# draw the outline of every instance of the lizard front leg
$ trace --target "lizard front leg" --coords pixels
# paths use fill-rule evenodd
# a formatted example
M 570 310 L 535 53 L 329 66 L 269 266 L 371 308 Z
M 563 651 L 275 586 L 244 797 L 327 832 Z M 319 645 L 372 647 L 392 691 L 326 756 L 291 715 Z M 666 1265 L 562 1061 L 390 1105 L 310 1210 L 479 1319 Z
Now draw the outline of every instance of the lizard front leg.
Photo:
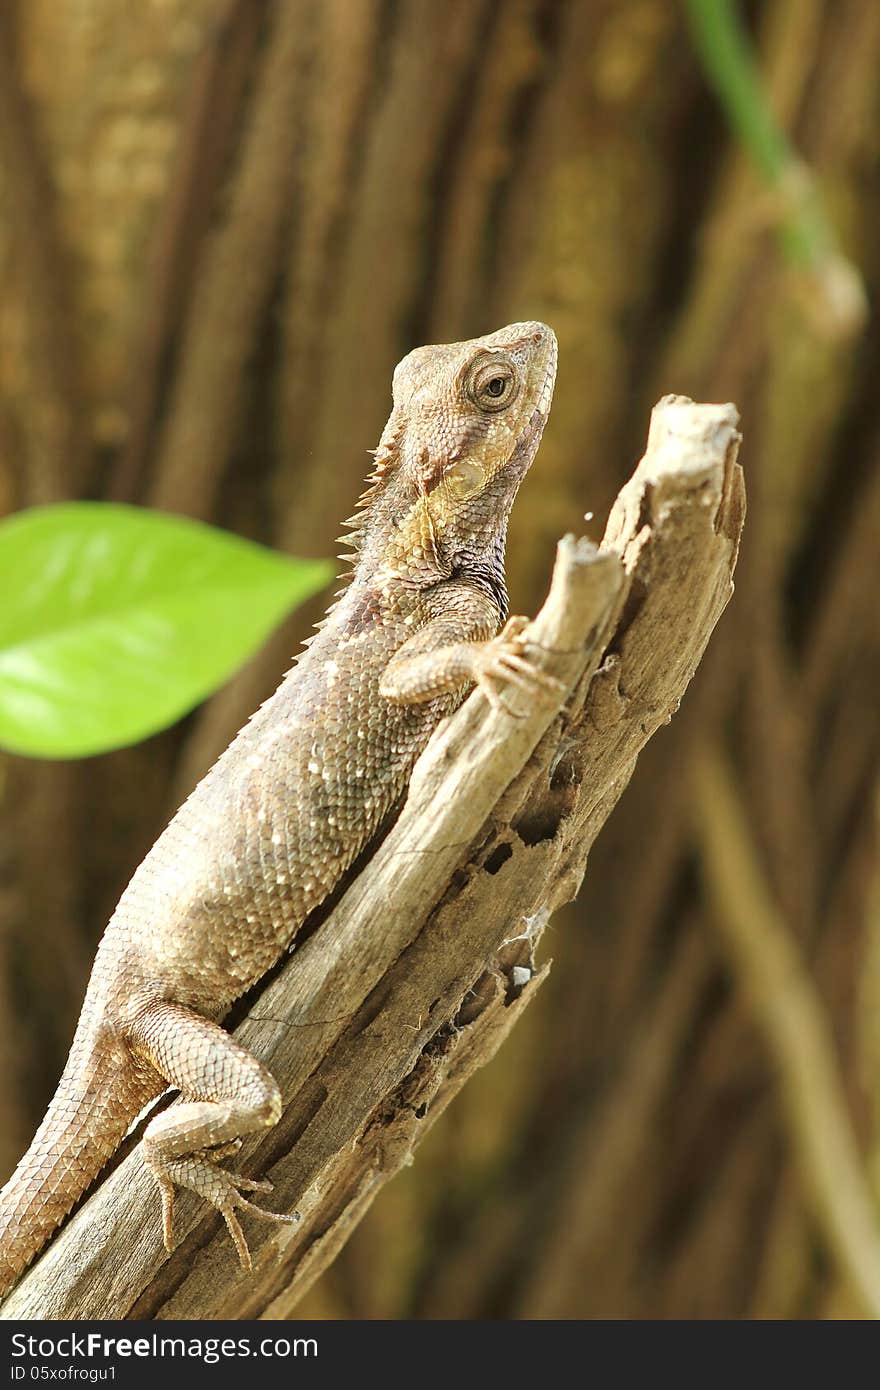
M 158 1000 L 145 1006 L 127 1032 L 129 1044 L 170 1084 L 180 1089 L 184 1102 L 157 1115 L 146 1128 L 143 1141 L 145 1159 L 159 1187 L 162 1203 L 163 1238 L 167 1250 L 173 1249 L 172 1222 L 175 1184 L 196 1192 L 222 1213 L 244 1269 L 251 1269 L 250 1253 L 235 1211 L 244 1209 L 268 1221 L 291 1222 L 298 1218 L 260 1209 L 241 1193 L 271 1190 L 271 1183 L 253 1180 L 219 1167 L 219 1161 L 237 1150 L 242 1137 L 276 1125 L 282 1111 L 279 1087 L 269 1072 L 218 1025 L 180 1005 Z
M 529 619 L 519 616 L 511 617 L 497 636 L 491 636 L 492 626 L 477 623 L 465 636 L 470 640 L 461 640 L 463 624 L 460 615 L 453 613 L 435 618 L 405 643 L 387 666 L 380 683 L 380 693 L 394 703 L 419 703 L 460 690 L 464 684 L 475 683 L 493 708 L 502 708 L 512 714 L 498 687 L 511 683 L 534 694 L 561 692 L 565 687 L 554 677 L 538 669 L 527 660 L 523 633 Z

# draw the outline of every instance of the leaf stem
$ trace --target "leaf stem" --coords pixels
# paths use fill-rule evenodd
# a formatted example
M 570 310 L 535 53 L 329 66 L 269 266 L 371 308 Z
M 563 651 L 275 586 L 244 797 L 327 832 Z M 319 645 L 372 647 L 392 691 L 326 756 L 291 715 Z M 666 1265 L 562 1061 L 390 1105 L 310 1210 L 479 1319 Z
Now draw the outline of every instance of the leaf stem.
M 867 313 L 867 301 L 860 273 L 840 250 L 812 172 L 794 149 L 771 109 L 750 42 L 734 0 L 684 0 L 692 37 L 704 70 L 731 125 L 776 199 L 779 240 L 785 257 L 794 267 L 806 272 L 816 291 L 823 328 L 847 334 L 863 326 Z

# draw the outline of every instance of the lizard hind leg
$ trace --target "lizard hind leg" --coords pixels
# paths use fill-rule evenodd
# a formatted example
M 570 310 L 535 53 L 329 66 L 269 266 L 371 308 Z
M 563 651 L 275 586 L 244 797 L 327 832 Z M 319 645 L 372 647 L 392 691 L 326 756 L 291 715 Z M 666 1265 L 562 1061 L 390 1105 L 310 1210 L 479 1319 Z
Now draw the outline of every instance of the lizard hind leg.
M 180 1089 L 183 1102 L 159 1114 L 149 1123 L 143 1138 L 145 1160 L 159 1187 L 162 1203 L 163 1240 L 168 1251 L 173 1248 L 172 1224 L 175 1187 L 186 1187 L 200 1195 L 223 1215 L 243 1268 L 251 1269 L 250 1253 L 236 1213 L 242 1209 L 270 1221 L 291 1222 L 298 1218 L 267 1211 L 250 1201 L 244 1194 L 271 1191 L 271 1183 L 250 1179 L 219 1166 L 221 1161 L 237 1151 L 243 1136 L 274 1126 L 281 1115 L 280 1091 L 272 1075 L 221 1027 L 185 1007 L 165 1001 L 154 1001 L 144 1008 L 129 1029 L 129 1044 L 170 1083 Z

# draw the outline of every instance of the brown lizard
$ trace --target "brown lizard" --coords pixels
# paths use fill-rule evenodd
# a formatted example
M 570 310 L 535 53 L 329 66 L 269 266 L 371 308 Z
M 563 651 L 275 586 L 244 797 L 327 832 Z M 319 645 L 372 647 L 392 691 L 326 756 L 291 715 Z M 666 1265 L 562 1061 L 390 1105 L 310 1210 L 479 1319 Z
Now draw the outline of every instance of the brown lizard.
M 508 518 L 516 492 L 536 452 L 551 403 L 556 367 L 556 337 L 541 323 L 526 321 L 469 342 L 416 348 L 394 370 L 392 411 L 375 454 L 375 467 L 344 539 L 353 549 L 350 580 L 292 669 L 197 786 L 146 856 L 125 890 L 100 943 L 68 1061 L 49 1109 L 25 1156 L 0 1194 L 0 1293 L 6 1292 L 99 1173 L 145 1105 L 173 1086 L 182 1101 L 152 1118 L 143 1135 L 143 1154 L 161 1193 L 164 1245 L 171 1250 L 174 1186 L 192 1188 L 223 1214 L 243 1266 L 251 1264 L 237 1209 L 273 1220 L 295 1219 L 258 1208 L 245 1194 L 272 1187 L 221 1167 L 246 1135 L 274 1125 L 282 1114 L 279 1087 L 270 1073 L 220 1026 L 218 1019 L 283 956 L 305 919 L 331 892 L 398 803 L 416 759 L 441 719 L 475 686 L 496 706 L 507 682 L 538 691 L 557 684 L 530 663 L 522 636 L 525 619 L 508 620 L 503 562 Z

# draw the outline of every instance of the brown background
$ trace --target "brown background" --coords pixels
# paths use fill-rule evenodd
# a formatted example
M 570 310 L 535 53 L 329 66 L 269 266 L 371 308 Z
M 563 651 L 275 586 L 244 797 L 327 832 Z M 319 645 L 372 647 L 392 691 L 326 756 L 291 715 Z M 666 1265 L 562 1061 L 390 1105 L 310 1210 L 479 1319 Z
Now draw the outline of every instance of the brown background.
M 717 929 L 726 905 L 704 887 L 690 770 L 702 738 L 732 755 L 753 858 L 820 994 L 869 1179 L 880 1162 L 880 886 L 873 838 L 879 746 L 880 344 L 875 317 L 841 330 L 819 278 L 793 274 L 778 250 L 779 199 L 752 171 L 706 86 L 678 5 L 662 0 L 101 0 L 28 0 L 0 12 L 0 511 L 68 497 L 108 497 L 190 513 L 300 554 L 327 555 L 357 492 L 388 409 L 392 365 L 414 344 L 478 335 L 513 319 L 545 318 L 560 337 L 560 370 L 552 421 L 515 513 L 508 562 L 515 610 L 532 611 L 544 592 L 557 534 L 584 526 L 598 537 L 608 504 L 640 451 L 651 403 L 667 390 L 740 405 L 750 508 L 736 594 L 678 718 L 652 742 L 593 856 L 580 902 L 547 933 L 553 976 L 501 1054 L 454 1105 L 409 1170 L 389 1187 L 300 1311 L 326 1317 L 832 1316 L 856 1311 L 817 1223 L 766 1048 Z M 319 609 L 300 613 L 226 690 L 168 734 L 136 749 L 74 765 L 0 762 L 0 1167 L 10 1170 L 39 1120 L 69 1043 L 96 940 L 127 877 L 175 805 L 275 682 Z M 751 7 L 765 84 L 776 110 L 817 177 L 838 237 L 875 299 L 880 277 L 880 9 L 873 0 L 776 0 Z

